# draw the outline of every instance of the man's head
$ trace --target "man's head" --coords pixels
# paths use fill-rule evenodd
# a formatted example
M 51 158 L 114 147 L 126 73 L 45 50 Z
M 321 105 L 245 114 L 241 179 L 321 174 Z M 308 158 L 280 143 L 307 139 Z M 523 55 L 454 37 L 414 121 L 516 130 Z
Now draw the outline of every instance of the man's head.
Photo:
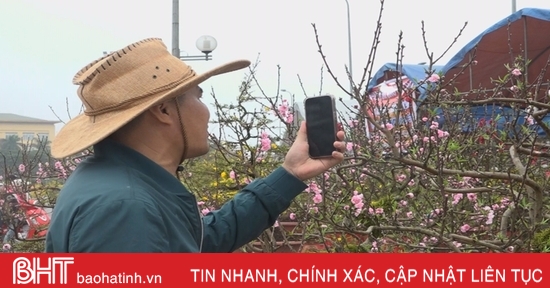
M 92 146 L 110 135 L 117 138 L 130 131 L 144 131 L 142 136 L 167 141 L 172 148 L 179 144 L 179 150 L 185 149 L 185 157 L 189 158 L 204 154 L 208 150 L 207 140 L 208 110 L 200 100 L 201 92 L 199 85 L 210 77 L 249 67 L 250 62 L 246 60 L 233 61 L 202 74 L 198 74 L 182 61 L 170 54 L 160 39 L 151 38 L 137 42 L 103 57 L 91 63 L 78 72 L 73 79 L 74 84 L 79 85 L 78 94 L 85 107 L 84 113 L 74 118 L 63 127 L 52 141 L 52 153 L 55 158 L 62 158 L 73 155 Z M 167 146 L 151 148 L 173 150 Z
M 150 150 L 163 162 L 171 159 L 176 160 L 180 163 L 185 159 L 196 157 L 206 154 L 209 150 L 208 139 L 208 126 L 210 114 L 208 108 L 201 100 L 203 92 L 199 86 L 195 86 L 180 95 L 165 102 L 152 106 L 130 122 L 112 134 L 111 138 L 139 151 Z

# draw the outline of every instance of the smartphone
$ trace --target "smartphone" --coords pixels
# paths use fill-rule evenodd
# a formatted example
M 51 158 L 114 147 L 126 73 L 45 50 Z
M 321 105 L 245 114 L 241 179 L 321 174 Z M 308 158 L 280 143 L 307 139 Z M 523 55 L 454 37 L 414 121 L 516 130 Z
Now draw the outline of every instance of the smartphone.
M 335 102 L 334 96 L 329 95 L 308 97 L 304 101 L 307 136 L 309 147 L 309 156 L 312 158 L 323 158 L 332 156 L 332 152 L 336 150 L 334 147 L 334 143 L 337 139 L 337 124 Z

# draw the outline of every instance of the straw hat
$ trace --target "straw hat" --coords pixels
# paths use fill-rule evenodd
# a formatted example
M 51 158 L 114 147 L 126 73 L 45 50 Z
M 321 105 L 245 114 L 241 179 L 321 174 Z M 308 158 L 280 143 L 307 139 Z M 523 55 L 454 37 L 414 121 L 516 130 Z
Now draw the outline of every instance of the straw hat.
M 85 107 L 84 112 L 71 120 L 61 129 L 52 142 L 52 156 L 56 158 L 62 158 L 73 155 L 86 149 L 102 140 L 149 108 L 155 105 L 177 96 L 213 76 L 245 68 L 250 65 L 250 61 L 244 60 L 234 61 L 218 67 L 202 74 L 198 74 L 182 61 L 169 53 L 161 39 L 155 38 L 149 38 L 132 44 L 122 49 L 105 56 L 87 65 L 74 76 L 73 83 L 79 85 L 78 95 Z

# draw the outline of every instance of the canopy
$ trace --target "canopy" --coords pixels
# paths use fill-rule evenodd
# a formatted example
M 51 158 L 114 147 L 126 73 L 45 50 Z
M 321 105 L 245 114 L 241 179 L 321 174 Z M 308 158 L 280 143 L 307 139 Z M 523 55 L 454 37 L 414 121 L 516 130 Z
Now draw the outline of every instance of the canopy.
M 438 73 L 444 67 L 439 65 L 432 65 L 431 71 L 427 71 L 430 69 L 429 65 L 415 64 L 404 64 L 398 65 L 394 63 L 386 63 L 375 73 L 367 87 L 367 91 L 370 93 L 374 87 L 386 81 L 394 81 L 402 76 L 406 76 L 411 81 L 414 86 L 416 86 L 419 93 L 417 102 L 421 101 L 425 99 L 425 92 L 426 92 L 424 83 L 427 77 L 429 77 L 428 72 Z
M 468 93 L 473 89 L 479 89 L 489 91 L 497 85 L 493 80 L 511 73 L 505 65 L 512 65 L 518 56 L 529 62 L 526 71 L 522 71 L 522 76 L 529 84 L 537 83 L 542 76 L 543 84 L 547 85 L 550 77 L 550 69 L 544 70 L 550 55 L 550 38 L 547 33 L 550 29 L 550 10 L 533 8 L 525 8 L 514 13 L 491 26 L 476 37 L 460 50 L 442 69 L 447 82 L 454 78 L 451 91 L 462 93 L 462 97 L 469 100 L 486 98 L 485 93 Z M 548 87 L 546 86 L 537 93 L 537 99 L 541 100 L 546 94 Z M 501 97 L 512 97 L 512 92 L 498 96 Z M 467 65 L 475 62 L 475 65 Z

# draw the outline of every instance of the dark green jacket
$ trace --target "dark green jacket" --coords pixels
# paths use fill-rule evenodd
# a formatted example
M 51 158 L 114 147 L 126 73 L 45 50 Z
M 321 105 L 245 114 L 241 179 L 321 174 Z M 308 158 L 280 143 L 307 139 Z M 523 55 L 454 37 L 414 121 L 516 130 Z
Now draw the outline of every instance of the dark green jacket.
M 67 252 L 231 252 L 256 238 L 263 231 L 273 225 L 279 214 L 288 208 L 292 199 L 307 187 L 304 183 L 280 167 L 266 178 L 253 181 L 220 209 L 201 217 L 195 197 L 182 185 L 180 181 L 164 169 L 141 154 L 135 151 L 110 140 L 105 140 L 94 147 L 94 154 L 78 165 L 61 190 L 53 214 L 46 241 L 46 252 L 62 253 Z

